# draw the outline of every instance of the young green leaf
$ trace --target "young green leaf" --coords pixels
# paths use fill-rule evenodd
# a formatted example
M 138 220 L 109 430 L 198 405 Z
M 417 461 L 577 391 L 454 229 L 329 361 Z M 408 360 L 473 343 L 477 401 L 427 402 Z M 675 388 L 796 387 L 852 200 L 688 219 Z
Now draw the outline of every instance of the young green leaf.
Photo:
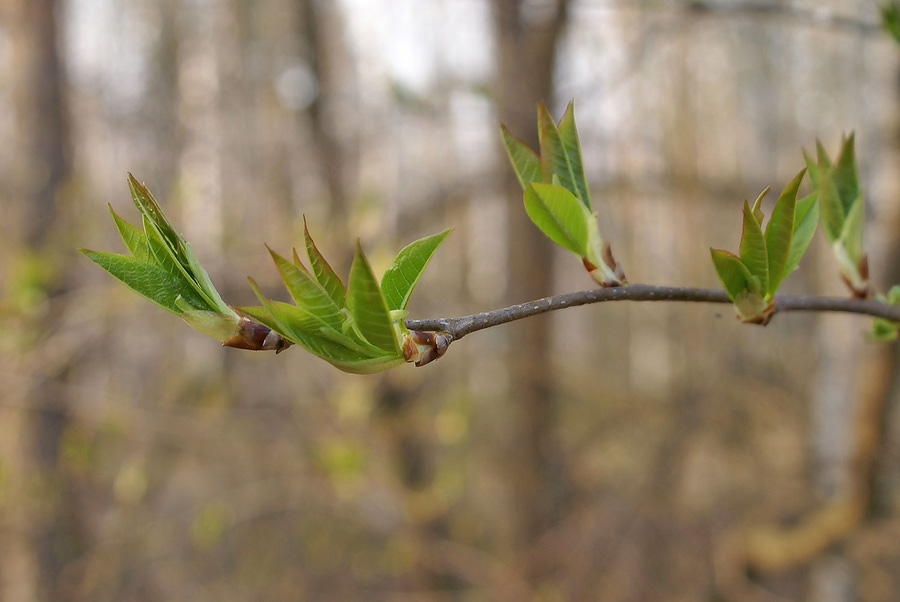
M 807 164 L 814 192 L 818 192 L 818 205 L 824 232 L 830 244 L 838 239 L 843 228 L 846 211 L 835 177 L 837 166 L 833 166 L 830 159 L 821 142 L 817 140 L 816 145 L 816 162 L 812 161 L 811 157 L 804 151 L 804 158 Z M 839 159 L 842 163 L 838 175 L 841 185 L 845 192 L 854 187 L 853 182 L 855 178 L 855 161 L 853 155 L 851 138 L 849 148 L 846 139 Z
M 588 186 L 583 167 L 580 143 L 574 118 L 574 101 L 570 101 L 565 112 L 558 125 L 558 132 L 573 175 L 576 195 L 590 211 L 591 207 Z
M 862 195 L 858 195 L 853 203 L 850 207 L 843 226 L 839 240 L 845 248 L 849 256 L 855 263 L 859 261 L 865 253 L 863 243 L 863 239 L 865 223 L 865 202 Z
M 144 262 L 148 261 L 150 254 L 146 236 L 142 231 L 118 216 L 109 204 L 109 209 L 120 236 L 134 258 Z
M 782 280 L 787 274 L 785 268 L 788 261 L 794 230 L 794 222 L 796 211 L 796 200 L 799 186 L 806 172 L 805 168 L 795 176 L 782 192 L 774 207 L 765 231 L 765 239 L 768 258 L 769 280 L 767 295 L 770 297 L 775 294 Z
M 832 165 L 831 161 L 825 149 L 820 140 L 816 140 L 817 162 L 820 169 L 831 169 Z
M 790 249 L 783 273 L 784 278 L 796 269 L 800 260 L 805 253 L 813 237 L 819 219 L 818 202 L 818 193 L 814 192 L 804 198 L 797 200 L 795 208 L 794 227 Z
M 764 217 L 764 213 L 762 212 L 761 205 L 762 201 L 768 193 L 770 191 L 770 187 L 766 187 L 758 196 L 752 206 L 751 212 L 753 216 L 759 225 L 762 226 L 762 222 Z
M 185 262 L 183 251 L 184 240 L 168 219 L 147 187 L 136 180 L 133 175 L 128 173 L 128 183 L 133 202 L 142 214 L 153 223 L 166 243 L 171 249 L 173 254 L 179 262 Z
M 536 153 L 523 142 L 512 134 L 505 125 L 501 125 L 501 133 L 505 148 L 518 179 L 523 190 L 532 182 L 541 182 L 541 162 Z
M 733 301 L 738 298 L 743 291 L 747 290 L 751 279 L 751 274 L 747 268 L 736 255 L 724 250 L 710 248 L 711 257 L 718 276 L 723 285 L 725 291 Z
M 187 268 L 191 278 L 205 298 L 210 301 L 213 309 L 219 313 L 232 315 L 236 317 L 233 311 L 224 301 L 213 284 L 206 270 L 205 270 L 194 252 L 190 243 L 184 242 L 184 250 L 187 261 Z
M 526 212 L 535 225 L 547 236 L 557 244 L 583 258 L 588 253 L 587 245 L 588 239 L 588 221 L 592 216 L 584 205 L 567 189 L 556 185 L 533 183 L 525 189 L 524 202 Z
M 176 304 L 176 298 L 181 297 L 187 300 L 194 308 L 206 308 L 206 302 L 199 297 L 193 287 L 182 278 L 174 277 L 167 271 L 155 265 L 140 261 L 132 257 L 117 254 L 80 249 L 83 254 L 133 291 L 170 312 L 180 315 L 181 311 Z
M 312 271 L 316 279 L 338 307 L 341 308 L 345 306 L 346 290 L 342 282 L 330 265 L 319 251 L 309 233 L 305 216 L 304 217 L 304 233 L 305 243 Z M 300 264 L 295 251 L 295 263 Z
M 760 294 L 765 295 L 768 288 L 769 271 L 768 264 L 768 258 L 765 239 L 759 223 L 751 211 L 749 204 L 745 200 L 743 210 L 743 224 L 740 245 L 740 260 L 747 268 L 752 276 L 758 279 Z M 749 284 L 753 285 L 755 283 L 750 279 Z
M 546 183 L 552 183 L 555 175 L 559 180 L 559 185 L 569 191 L 586 207 L 588 202 L 586 198 L 581 198 L 572 164 L 565 146 L 561 138 L 560 133 L 546 106 L 542 102 L 538 109 L 538 119 L 540 146 L 540 154 L 542 181 Z
M 832 177 L 845 215 L 849 214 L 851 208 L 859 196 L 859 186 L 854 147 L 854 135 L 852 132 L 849 137 L 843 138 L 840 152 L 832 170 Z
M 183 280 L 194 292 L 192 296 L 184 295 L 185 299 L 198 309 L 208 309 L 213 310 L 218 309 L 215 300 L 209 298 L 186 268 L 175 255 L 173 249 L 169 246 L 156 226 L 145 214 L 142 219 L 151 255 L 156 265 L 166 271 L 174 278 Z
M 302 327 L 307 330 L 315 330 L 319 328 L 329 329 L 341 334 L 344 319 L 339 308 L 319 283 L 302 266 L 298 266 L 290 262 L 274 251 L 269 249 L 271 255 L 287 289 L 297 306 L 307 318 L 302 323 Z
M 356 327 L 365 340 L 388 353 L 399 354 L 400 350 L 394 332 L 388 308 L 377 281 L 358 241 L 356 253 L 351 267 L 347 295 L 347 307 Z
M 802 149 L 802 155 L 807 168 L 807 172 L 809 176 L 811 185 L 814 190 L 818 190 L 819 184 L 819 166 L 815 159 L 804 149 Z
M 833 242 L 839 238 L 842 230 L 845 217 L 840 198 L 832 177 L 830 169 L 824 170 L 820 170 L 818 193 L 819 193 L 818 202 L 823 229 L 829 242 Z
M 840 274 L 852 291 L 855 297 L 864 298 L 869 295 L 867 258 L 863 245 L 864 215 L 864 199 L 861 194 L 851 207 L 844 223 L 842 232 L 838 240 L 832 243 L 832 247 L 839 265 Z
M 381 289 L 389 310 L 402 310 L 406 308 L 411 294 L 429 261 L 437 248 L 452 230 L 448 229 L 440 233 L 414 241 L 401 250 L 382 276 Z
M 315 355 L 327 361 L 342 371 L 360 374 L 367 374 L 385 370 L 403 363 L 405 358 L 398 353 L 387 353 L 374 349 L 359 347 L 352 348 L 321 335 L 304 330 L 301 325 L 306 318 L 298 307 L 287 304 L 268 300 L 263 296 L 255 282 L 250 279 L 251 286 L 262 304 L 263 308 L 239 308 L 249 316 L 277 332 L 288 340 L 303 347 Z

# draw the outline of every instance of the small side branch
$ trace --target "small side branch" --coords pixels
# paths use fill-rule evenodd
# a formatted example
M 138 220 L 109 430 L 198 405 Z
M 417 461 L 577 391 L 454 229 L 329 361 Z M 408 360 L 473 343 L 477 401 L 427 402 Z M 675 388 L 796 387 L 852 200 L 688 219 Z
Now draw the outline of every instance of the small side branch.
M 457 340 L 470 333 L 551 311 L 576 306 L 611 301 L 662 301 L 730 304 L 731 300 L 723 290 L 686 287 L 672 287 L 641 284 L 631 284 L 627 286 L 586 290 L 548 297 L 495 310 L 461 317 L 415 320 L 406 320 L 405 324 L 410 330 L 443 332 Z M 790 311 L 839 312 L 861 314 L 900 322 L 900 308 L 869 299 L 864 300 L 845 298 L 808 296 L 804 295 L 775 295 L 773 314 Z

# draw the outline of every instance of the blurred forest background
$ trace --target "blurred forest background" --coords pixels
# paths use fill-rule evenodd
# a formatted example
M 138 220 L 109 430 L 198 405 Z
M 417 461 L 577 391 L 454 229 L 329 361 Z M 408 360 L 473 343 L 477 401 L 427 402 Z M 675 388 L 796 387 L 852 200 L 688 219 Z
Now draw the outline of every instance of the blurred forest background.
M 263 243 L 283 253 L 302 242 L 302 214 L 324 252 L 345 275 L 357 236 L 379 270 L 406 242 L 453 226 L 412 299 L 412 318 L 460 315 L 593 285 L 575 259 L 552 249 L 526 220 L 519 190 L 499 144 L 498 121 L 535 143 L 535 103 L 545 99 L 557 117 L 574 97 L 586 168 L 604 232 L 632 282 L 718 287 L 707 247 L 737 248 L 741 201 L 770 185 L 778 192 L 803 165 L 800 151 L 820 138 L 833 155 L 843 132 L 854 130 L 870 225 L 867 243 L 876 289 L 900 282 L 900 50 L 878 27 L 878 6 L 869 0 L 815 2 L 552 0 L 0 0 L 0 601 L 338 600 L 430 601 L 703 600 L 896 600 L 900 585 L 900 430 L 897 346 L 865 344 L 866 319 L 836 315 L 779 315 L 768 328 L 741 325 L 726 307 L 619 303 L 576 308 L 471 335 L 435 364 L 367 377 L 345 375 L 298 348 L 278 356 L 225 349 L 123 288 L 74 249 L 123 250 L 105 204 L 134 221 L 125 173 L 144 180 L 194 247 L 229 303 L 254 303 L 244 277 L 252 274 L 271 295 L 284 295 Z M 845 295 L 820 233 L 786 291 Z

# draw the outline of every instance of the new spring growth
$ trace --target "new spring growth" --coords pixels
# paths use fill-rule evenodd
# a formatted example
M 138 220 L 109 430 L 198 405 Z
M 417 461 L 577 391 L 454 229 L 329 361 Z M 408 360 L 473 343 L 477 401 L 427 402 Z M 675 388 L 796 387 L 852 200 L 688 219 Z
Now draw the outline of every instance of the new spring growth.
M 574 120 L 574 106 L 571 101 L 560 121 L 555 123 L 545 105 L 541 104 L 538 108 L 539 155 L 501 124 L 501 134 L 512 166 L 523 189 L 523 200 L 526 212 L 534 224 L 552 241 L 580 257 L 591 278 L 604 287 L 620 286 L 627 283 L 624 272 L 613 256 L 610 245 L 601 238 L 597 222 L 597 214 L 593 212 L 582 162 L 580 144 Z

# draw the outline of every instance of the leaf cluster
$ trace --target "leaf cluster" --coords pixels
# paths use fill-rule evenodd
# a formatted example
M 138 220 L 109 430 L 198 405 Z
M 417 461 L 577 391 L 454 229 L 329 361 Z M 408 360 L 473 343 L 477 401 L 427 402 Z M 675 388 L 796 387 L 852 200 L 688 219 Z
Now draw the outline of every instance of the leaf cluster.
M 865 224 L 865 202 L 859 187 L 859 181 L 854 148 L 854 135 L 843 138 L 840 151 L 833 163 L 821 143 L 817 141 L 815 158 L 805 151 L 804 156 L 809 172 L 813 190 L 818 196 L 823 229 L 837 260 L 840 274 L 855 297 L 864 298 L 869 295 L 868 260 L 863 245 L 863 236 Z
M 622 269 L 614 260 L 608 244 L 602 240 L 592 207 L 582 161 L 580 144 L 574 119 L 574 103 L 570 102 L 560 121 L 555 123 L 543 102 L 538 106 L 539 154 L 532 150 L 521 140 L 513 135 L 505 125 L 501 125 L 501 135 L 512 166 L 523 189 L 523 199 L 526 212 L 534 224 L 555 243 L 580 257 L 592 278 L 603 286 L 618 286 L 626 282 Z
M 796 268 L 812 239 L 818 219 L 817 195 L 814 193 L 798 200 L 798 189 L 806 172 L 805 168 L 797 174 L 780 194 L 765 229 L 762 225 L 764 216 L 760 204 L 770 189 L 765 189 L 757 198 L 752 207 L 744 200 L 742 231 L 738 255 L 719 249 L 710 249 L 713 264 L 725 290 L 734 303 L 738 315 L 743 321 L 766 324 L 772 312 L 772 300 L 783 279 Z
M 82 253 L 132 290 L 161 307 L 179 316 L 195 329 L 224 343 L 241 334 L 241 316 L 224 302 L 190 245 L 173 226 L 149 190 L 129 173 L 128 183 L 132 199 L 141 214 L 141 229 L 118 217 L 110 204 L 109 208 L 118 231 L 131 255 L 126 255 L 82 249 Z
M 82 253 L 132 290 L 163 308 L 179 316 L 195 329 L 230 346 L 244 349 L 280 351 L 295 343 L 347 372 L 372 373 L 409 361 L 426 363 L 447 349 L 445 340 L 411 335 L 402 322 L 412 292 L 431 257 L 450 230 L 415 241 L 400 251 L 379 282 L 358 242 L 346 287 L 317 248 L 304 222 L 305 247 L 311 269 L 306 269 L 295 249 L 291 262 L 270 249 L 270 253 L 294 304 L 268 299 L 263 295 L 255 281 L 249 280 L 262 306 L 233 308 L 223 301 L 189 244 L 173 226 L 148 189 L 129 174 L 128 182 L 132 198 L 142 217 L 143 231 L 122 219 L 109 207 L 119 233 L 130 253 L 126 255 L 82 249 Z
M 305 247 L 311 269 L 307 269 L 294 249 L 291 262 L 269 248 L 270 253 L 294 304 L 268 299 L 263 295 L 255 281 L 250 279 L 251 286 L 261 303 L 261 307 L 244 307 L 240 310 L 292 342 L 299 345 L 344 371 L 361 374 L 379 372 L 409 361 L 419 361 L 420 350 L 411 339 L 402 321 L 411 294 L 431 257 L 450 230 L 415 241 L 400 251 L 379 282 L 358 241 L 346 287 L 318 249 L 304 224 Z

